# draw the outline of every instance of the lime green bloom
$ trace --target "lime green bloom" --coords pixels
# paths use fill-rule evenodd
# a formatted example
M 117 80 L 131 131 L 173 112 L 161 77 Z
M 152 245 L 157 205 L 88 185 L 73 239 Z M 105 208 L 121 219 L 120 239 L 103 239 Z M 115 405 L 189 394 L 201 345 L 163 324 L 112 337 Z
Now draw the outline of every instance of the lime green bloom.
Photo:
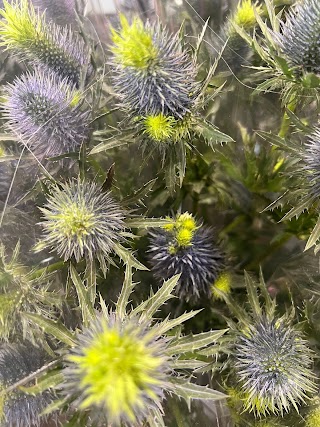
M 138 18 L 134 18 L 132 24 L 130 25 L 124 15 L 120 15 L 121 30 L 119 32 L 113 29 L 112 30 L 112 37 L 113 45 L 111 49 L 114 54 L 115 60 L 117 62 L 123 66 L 128 67 L 133 67 L 139 69 L 144 69 L 148 67 L 152 61 L 156 60 L 158 53 L 158 49 L 153 43 L 151 31 L 149 29 L 145 28 L 143 22 Z
M 228 272 L 223 272 L 214 283 L 212 286 L 212 294 L 214 298 L 218 299 L 223 300 L 223 294 L 226 295 L 230 294 L 231 288 L 231 276 Z
M 185 320 L 194 316 L 196 312 L 186 313 L 178 318 L 159 322 L 153 318 L 160 306 L 173 296 L 172 292 L 179 280 L 178 276 L 169 279 L 155 294 L 135 308 L 128 308 L 130 295 L 134 288 L 131 266 L 127 264 L 126 279 L 115 309 L 109 310 L 102 299 L 100 301 L 102 310 L 99 314 L 92 311 L 87 326 L 74 339 L 74 343 L 65 358 L 64 379 L 64 392 L 67 400 L 97 425 L 128 426 L 146 426 L 163 425 L 163 412 L 162 403 L 167 394 L 175 394 L 181 397 L 188 396 L 187 388 L 191 387 L 189 375 L 185 377 L 184 372 L 197 366 L 202 367 L 208 364 L 202 360 L 197 361 L 197 354 L 193 354 L 190 361 L 190 352 L 202 349 L 210 350 L 210 346 L 217 340 L 217 331 L 205 333 L 205 341 L 202 334 L 183 338 L 171 332 L 173 328 L 182 324 Z M 193 384 L 192 388 L 196 387 L 200 399 L 205 389 L 207 398 L 214 400 L 224 398 L 224 394 Z M 226 331 L 221 331 L 218 335 L 222 336 Z
M 305 423 L 305 427 L 316 427 L 320 426 L 320 406 L 319 406 L 314 409 L 307 415 Z
M 171 139 L 174 134 L 174 128 L 177 121 L 174 117 L 170 116 L 166 116 L 162 113 L 155 115 L 149 115 L 144 118 L 143 123 L 144 131 L 142 132 L 153 140 L 159 142 L 165 142 Z
M 252 4 L 252 0 L 242 0 L 239 4 L 233 17 L 231 21 L 248 31 L 255 27 L 257 22 L 255 13 L 260 14 L 262 10 L 260 6 Z
M 29 0 L 15 0 L 11 2 L 4 0 L 3 4 L 4 9 L 0 10 L 0 14 L 3 18 L 0 22 L 0 29 L 1 45 L 12 51 L 20 57 L 29 61 L 34 64 L 46 69 L 50 69 L 75 84 L 79 85 L 82 69 L 88 68 L 89 73 L 91 70 L 88 59 L 88 53 L 82 40 L 74 35 L 68 27 L 60 27 L 53 23 L 48 24 L 45 19 L 45 15 L 37 12 Z

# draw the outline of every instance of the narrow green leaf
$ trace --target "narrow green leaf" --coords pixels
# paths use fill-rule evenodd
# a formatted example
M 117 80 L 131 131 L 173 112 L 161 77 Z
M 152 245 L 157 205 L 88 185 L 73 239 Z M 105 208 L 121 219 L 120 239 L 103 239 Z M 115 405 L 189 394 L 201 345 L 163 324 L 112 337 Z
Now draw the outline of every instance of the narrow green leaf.
M 174 360 L 170 365 L 171 365 L 173 369 L 197 369 L 202 367 L 207 364 L 206 362 L 194 359 L 176 359 L 178 360 Z
M 90 321 L 95 315 L 90 293 L 83 283 L 74 266 L 70 263 L 70 274 L 72 281 L 75 286 L 78 295 L 79 305 L 81 309 L 84 326 L 89 326 Z
M 173 223 L 173 221 L 171 220 L 159 218 L 147 218 L 144 217 L 140 218 L 134 218 L 126 221 L 126 225 L 130 228 L 141 228 L 158 227 L 162 227 L 167 224 Z
M 304 251 L 305 249 L 305 251 L 309 249 L 314 245 L 316 244 L 320 237 L 320 216 L 319 216 L 316 224 L 307 242 Z
M 60 322 L 52 321 L 54 320 L 47 319 L 42 316 L 38 314 L 32 313 L 21 313 L 21 315 L 32 321 L 44 329 L 45 332 L 53 336 L 58 340 L 65 343 L 69 346 L 73 346 L 75 341 L 74 342 L 74 337 L 72 333 Z
M 230 136 L 218 130 L 215 126 L 208 122 L 203 120 L 203 121 L 197 123 L 195 127 L 195 131 L 199 134 L 203 136 L 209 146 L 213 148 L 213 143 L 232 142 L 233 140 Z
M 62 374 L 60 370 L 58 373 L 55 369 L 55 371 L 47 373 L 41 377 L 37 379 L 37 383 L 34 385 L 28 387 L 22 386 L 19 387 L 20 391 L 21 390 L 25 393 L 35 395 L 40 394 L 49 389 L 57 386 L 63 382 L 64 378 L 63 374 Z
M 214 400 L 213 401 L 227 398 L 227 395 L 215 390 L 202 386 L 185 381 L 175 379 L 171 382 L 174 388 L 174 392 L 179 396 L 185 399 L 190 409 L 191 399 Z
M 254 313 L 257 317 L 261 317 L 262 311 L 257 291 L 257 286 L 247 272 L 245 270 L 244 274 L 246 287 L 247 291 L 248 301 Z
M 162 335 L 166 333 L 168 331 L 182 324 L 188 320 L 192 318 L 202 311 L 204 309 L 199 309 L 197 310 L 191 311 L 184 314 L 174 319 L 170 320 L 166 320 L 158 324 L 153 327 L 151 333 L 154 333 L 154 335 Z
M 129 143 L 125 140 L 120 140 L 115 137 L 113 137 L 101 143 L 96 146 L 90 151 L 89 155 L 91 155 L 99 153 L 103 151 L 106 151 L 111 149 L 120 147 L 128 144 Z
M 126 316 L 126 309 L 129 299 L 130 296 L 135 286 L 135 284 L 132 279 L 132 267 L 130 263 L 129 262 L 126 266 L 125 274 L 125 278 L 121 291 L 120 295 L 117 302 L 117 311 L 119 315 L 121 320 L 123 320 Z
M 168 351 L 170 355 L 177 354 L 185 352 L 191 352 L 200 349 L 209 345 L 215 342 L 228 331 L 225 328 L 224 330 L 210 331 L 201 333 L 194 335 L 185 336 L 169 344 Z
M 131 251 L 124 247 L 118 242 L 113 246 L 114 251 L 119 257 L 123 262 L 125 264 L 131 263 L 130 264 L 131 266 L 136 269 L 141 270 L 149 270 L 148 268 L 141 263 L 136 259 Z
M 147 318 L 151 319 L 152 317 L 157 311 L 168 299 L 173 298 L 172 292 L 176 286 L 180 278 L 180 274 L 174 276 L 163 283 L 163 284 L 157 292 L 147 300 L 147 304 L 144 311 L 143 315 Z

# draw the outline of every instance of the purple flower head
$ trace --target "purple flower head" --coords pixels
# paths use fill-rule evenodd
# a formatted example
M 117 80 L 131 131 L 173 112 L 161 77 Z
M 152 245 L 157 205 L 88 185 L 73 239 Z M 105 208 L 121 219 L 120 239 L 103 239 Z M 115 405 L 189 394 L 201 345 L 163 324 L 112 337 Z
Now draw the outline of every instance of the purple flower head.
M 28 73 L 16 79 L 12 84 L 7 84 L 6 95 L 6 102 L 4 106 L 9 128 L 20 140 L 27 147 L 40 159 L 56 156 L 77 150 L 88 135 L 89 111 L 81 111 L 79 103 L 79 93 L 66 80 L 58 77 L 53 73 L 46 73 L 37 70 L 32 73 Z

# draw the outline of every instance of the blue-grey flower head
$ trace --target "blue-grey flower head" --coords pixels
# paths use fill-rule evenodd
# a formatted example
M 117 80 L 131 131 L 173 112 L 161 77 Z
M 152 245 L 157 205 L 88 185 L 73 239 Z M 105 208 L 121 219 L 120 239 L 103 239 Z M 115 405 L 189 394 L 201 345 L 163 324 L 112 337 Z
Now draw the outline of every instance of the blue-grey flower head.
M 197 225 L 195 219 L 188 213 L 178 215 L 174 224 L 168 224 L 162 229 L 154 229 L 150 234 L 149 258 L 154 275 L 160 280 L 167 279 L 177 274 L 182 274 L 175 293 L 186 300 L 193 299 L 197 299 L 204 296 L 209 297 L 211 294 L 211 287 L 218 277 L 224 266 L 224 259 L 220 250 L 214 242 L 212 229 L 201 225 Z
M 266 317 L 262 317 L 253 324 L 248 325 L 246 329 L 239 333 L 235 348 L 235 367 L 244 397 L 245 409 L 253 411 L 257 414 L 278 413 L 288 412 L 292 405 L 297 409 L 298 404 L 305 401 L 310 393 L 314 393 L 316 389 L 312 369 L 312 353 L 302 335 L 285 319 L 270 319 Z
M 74 257 L 78 261 L 85 256 L 91 260 L 97 258 L 102 266 L 106 265 L 105 260 L 112 251 L 115 242 L 121 239 L 120 234 L 125 227 L 123 219 L 124 213 L 118 204 L 113 199 L 110 194 L 103 191 L 99 185 L 93 182 L 84 181 L 79 178 L 54 186 L 42 211 L 44 221 L 41 223 L 45 234 L 37 248 L 48 247 L 55 251 L 65 260 Z
M 281 26 L 281 33 L 275 35 L 282 52 L 287 58 L 291 66 L 296 66 L 307 72 L 320 73 L 320 2 L 317 0 L 306 0 L 297 2 L 294 9 L 289 11 L 284 22 Z
M 143 321 L 138 317 L 127 317 L 123 320 L 114 310 L 105 315 L 99 314 L 86 329 L 78 335 L 76 344 L 71 350 L 67 357 L 66 367 L 63 372 L 65 377 L 64 393 L 72 398 L 74 406 L 86 410 L 90 409 L 93 413 L 92 417 L 106 418 L 113 426 L 124 425 L 142 425 L 145 420 L 154 410 L 161 409 L 165 391 L 170 391 L 170 384 L 169 379 L 172 369 L 169 363 L 169 357 L 166 353 L 168 338 L 154 335 L 150 322 Z
M 47 406 L 52 403 L 54 397 L 52 393 L 47 391 L 37 395 L 26 394 L 16 389 L 11 392 L 1 397 L 1 411 L 3 415 L 1 422 L 1 427 L 39 427 L 44 424 L 48 418 L 41 414 Z M 48 358 L 43 351 L 29 343 L 25 344 L 5 344 L 0 347 L 0 392 L 35 372 L 48 362 Z M 50 418 L 53 422 L 57 416 L 51 415 Z
M 178 34 L 171 34 L 165 29 L 161 28 L 160 24 L 144 24 L 136 17 L 130 25 L 124 16 L 120 16 L 121 26 L 119 31 L 114 30 L 112 35 L 113 43 L 112 49 L 114 56 L 113 60 L 114 70 L 114 87 L 117 94 L 121 99 L 124 105 L 128 107 L 134 115 L 159 114 L 171 115 L 176 118 L 181 118 L 192 110 L 199 88 L 195 81 L 197 69 L 193 61 L 182 47 L 180 38 Z
M 92 71 L 89 54 L 83 40 L 74 34 L 69 26 L 61 27 L 53 23 L 47 23 L 44 15 L 37 12 L 32 4 L 27 0 L 16 0 L 12 2 L 4 1 L 4 8 L 0 13 L 4 19 L 0 21 L 0 36 L 2 40 L 2 45 L 11 50 L 20 58 L 28 61 L 34 66 L 36 65 L 46 71 L 53 71 L 63 78 L 67 79 L 75 85 L 79 85 L 81 78 L 81 74 L 90 74 Z
M 314 197 L 319 198 L 320 196 L 320 129 L 316 128 L 313 133 L 309 137 L 309 139 L 304 148 L 303 156 L 305 175 L 308 181 L 310 188 L 310 192 Z
M 65 79 L 61 79 L 53 73 L 45 73 L 36 69 L 33 73 L 28 73 L 16 79 L 12 84 L 8 84 L 6 90 L 6 101 L 3 106 L 10 130 L 40 159 L 56 156 L 69 152 L 77 151 L 88 135 L 89 111 L 82 111 L 79 101 L 79 94 L 74 87 L 70 86 Z

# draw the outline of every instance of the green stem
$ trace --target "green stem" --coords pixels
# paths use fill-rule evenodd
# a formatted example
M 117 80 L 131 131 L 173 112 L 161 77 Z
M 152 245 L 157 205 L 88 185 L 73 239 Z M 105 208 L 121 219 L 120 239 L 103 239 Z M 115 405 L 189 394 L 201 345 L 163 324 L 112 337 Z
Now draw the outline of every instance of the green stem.
M 51 273 L 61 269 L 66 265 L 64 261 L 59 261 L 55 263 L 40 269 L 35 270 L 30 276 L 31 281 L 32 280 L 40 277 L 45 274 Z

